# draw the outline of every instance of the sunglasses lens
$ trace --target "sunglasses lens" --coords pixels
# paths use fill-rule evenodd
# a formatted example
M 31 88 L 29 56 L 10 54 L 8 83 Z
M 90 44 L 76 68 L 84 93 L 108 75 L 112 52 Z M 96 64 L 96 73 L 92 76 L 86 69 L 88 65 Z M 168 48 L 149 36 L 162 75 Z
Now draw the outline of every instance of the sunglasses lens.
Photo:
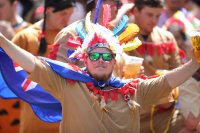
M 115 0 L 115 2 L 117 2 L 116 6 L 118 7 L 116 8 L 121 8 L 122 4 L 123 3 L 119 0 Z
M 113 57 L 114 56 L 110 53 L 106 53 L 102 54 L 102 56 L 103 60 L 107 61 L 111 61 Z
M 120 0 L 117 5 L 118 8 L 121 8 L 122 4 L 122 2 Z
M 89 54 L 90 60 L 95 61 L 99 59 L 100 55 L 99 53 L 91 53 Z

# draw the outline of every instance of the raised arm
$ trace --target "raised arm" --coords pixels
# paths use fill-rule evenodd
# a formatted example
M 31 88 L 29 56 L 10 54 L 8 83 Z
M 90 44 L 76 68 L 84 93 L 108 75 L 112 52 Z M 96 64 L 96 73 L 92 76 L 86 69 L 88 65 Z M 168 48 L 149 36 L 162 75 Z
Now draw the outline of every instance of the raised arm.
M 169 84 L 172 88 L 174 88 L 182 84 L 196 72 L 199 68 L 200 64 L 196 62 L 196 60 L 194 56 L 193 54 L 192 58 L 193 59 L 184 65 L 171 71 L 166 74 L 166 78 Z
M 12 60 L 13 60 L 19 65 L 23 68 L 29 73 L 32 73 L 35 67 L 35 63 L 34 59 L 35 57 L 30 53 L 24 50 L 17 46 L 7 39 L 0 33 L 0 47 L 4 49 L 4 50 Z

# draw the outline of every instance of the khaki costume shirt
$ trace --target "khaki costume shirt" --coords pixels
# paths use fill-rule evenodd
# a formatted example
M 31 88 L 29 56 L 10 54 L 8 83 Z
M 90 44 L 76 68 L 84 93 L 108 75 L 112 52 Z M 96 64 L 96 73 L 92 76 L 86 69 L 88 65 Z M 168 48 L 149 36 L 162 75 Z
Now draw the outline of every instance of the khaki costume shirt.
M 61 132 L 64 133 L 72 132 L 73 133 L 86 133 L 93 132 L 97 133 L 116 132 L 122 133 L 127 132 L 131 132 L 138 133 L 140 130 L 140 107 L 136 106 L 136 112 L 133 114 L 121 93 L 118 94 L 118 101 L 113 101 L 110 97 L 106 103 L 106 108 L 108 112 L 100 109 L 99 103 L 100 99 L 94 100 L 89 91 L 85 83 L 81 82 L 77 82 L 73 84 L 68 83 L 66 78 L 62 77 L 51 69 L 51 67 L 47 65 L 42 63 L 37 59 L 35 59 L 36 65 L 34 70 L 32 74 L 27 78 L 40 84 L 42 88 L 49 92 L 52 95 L 61 102 L 62 108 L 62 113 Z M 169 85 L 164 75 L 159 77 L 154 79 L 144 80 L 138 83 L 137 86 L 138 89 L 134 95 L 130 95 L 130 98 L 139 104 L 144 105 L 159 104 L 168 102 L 173 101 L 172 97 L 170 93 L 172 89 Z M 110 89 L 109 87 L 104 89 Z

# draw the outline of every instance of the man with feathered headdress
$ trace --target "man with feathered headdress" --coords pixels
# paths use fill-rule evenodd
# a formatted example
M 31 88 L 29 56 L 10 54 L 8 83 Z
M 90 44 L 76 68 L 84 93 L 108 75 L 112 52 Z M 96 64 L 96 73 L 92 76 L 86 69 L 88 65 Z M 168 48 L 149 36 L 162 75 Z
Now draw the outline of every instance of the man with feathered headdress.
M 134 24 L 127 25 L 127 16 L 123 17 L 119 25 L 112 31 L 106 28 L 109 21 L 107 18 L 101 26 L 97 22 L 98 17 L 95 17 L 94 25 L 90 20 L 89 13 L 84 22 L 86 23 L 79 22 L 76 28 L 76 32 L 78 36 L 69 38 L 67 45 L 70 47 L 74 47 L 77 49 L 69 54 L 70 60 L 83 59 L 86 68 L 82 69 L 74 65 L 64 63 L 44 58 L 41 57 L 42 61 L 31 54 L 19 48 L 7 40 L 1 35 L 0 38 L 0 45 L 10 57 L 30 74 L 27 78 L 40 84 L 42 88 L 59 100 L 62 106 L 62 120 L 60 128 L 62 132 L 139 132 L 140 128 L 140 106 L 145 105 L 158 104 L 168 102 L 173 100 L 170 93 L 172 89 L 179 85 L 189 78 L 199 67 L 199 64 L 195 62 L 195 57 L 188 63 L 182 67 L 165 75 L 158 77 L 159 76 L 148 77 L 144 75 L 140 79 L 134 80 L 123 81 L 113 76 L 112 73 L 114 66 L 116 62 L 115 58 L 116 54 L 131 50 L 137 47 L 139 40 L 130 41 L 137 33 L 140 29 Z M 0 66 L 6 82 L 9 82 L 5 74 L 10 72 L 6 70 L 6 66 L 12 66 L 12 62 L 8 63 L 6 61 L 8 57 L 1 49 L 0 51 L 0 58 L 1 56 Z M 97 8 L 100 4 L 99 2 Z

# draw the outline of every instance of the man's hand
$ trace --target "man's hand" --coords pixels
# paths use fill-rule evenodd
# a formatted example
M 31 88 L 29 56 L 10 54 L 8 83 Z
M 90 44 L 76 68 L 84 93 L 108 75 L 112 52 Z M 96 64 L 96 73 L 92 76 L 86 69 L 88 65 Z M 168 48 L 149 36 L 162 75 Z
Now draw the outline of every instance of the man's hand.
M 35 57 L 30 53 L 22 49 L 7 39 L 0 33 L 0 46 L 6 53 L 11 59 L 23 68 L 29 73 L 32 73 L 35 67 Z
M 138 73 L 139 75 L 136 77 L 139 78 L 140 76 L 140 75 L 144 74 L 144 67 L 142 66 L 141 65 L 140 70 Z
M 12 40 L 12 38 L 13 38 L 15 34 L 13 29 L 11 25 L 10 25 L 5 21 L 0 21 L 0 33 L 2 33 L 7 39 Z

